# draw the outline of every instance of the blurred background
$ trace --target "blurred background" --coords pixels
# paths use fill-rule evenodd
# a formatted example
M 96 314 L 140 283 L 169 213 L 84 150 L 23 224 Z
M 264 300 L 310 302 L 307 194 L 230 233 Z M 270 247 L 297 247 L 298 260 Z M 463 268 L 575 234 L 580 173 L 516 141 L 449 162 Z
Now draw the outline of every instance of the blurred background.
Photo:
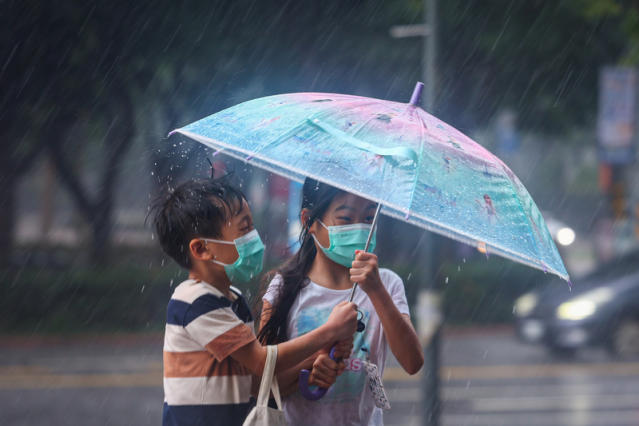
M 439 307 L 445 321 L 435 337 L 420 331 L 430 357 L 420 376 L 408 376 L 391 360 L 384 379 L 393 407 L 386 415 L 386 424 L 507 425 L 639 425 L 639 169 L 636 164 L 639 109 L 639 2 L 632 0 L 458 0 L 190 1 L 47 2 L 27 0 L 2 2 L 0 58 L 0 360 L 0 424 L 159 424 L 162 404 L 162 336 L 167 300 L 186 274 L 161 252 L 146 219 L 149 202 L 160 192 L 189 178 L 211 176 L 210 158 L 218 173 L 231 172 L 250 200 L 257 226 L 267 246 L 267 267 L 275 267 L 290 251 L 298 229 L 299 188 L 285 179 L 245 165 L 178 136 L 167 138 L 168 131 L 230 106 L 257 97 L 290 92 L 336 92 L 407 102 L 416 80 L 427 83 L 426 110 L 464 132 L 497 155 L 518 175 L 543 213 L 572 278 L 572 286 L 550 276 L 383 217 L 378 227 L 379 262 L 401 274 L 416 323 Z M 259 282 L 243 288 L 253 301 L 259 301 Z M 426 289 L 432 296 L 430 306 L 419 305 Z

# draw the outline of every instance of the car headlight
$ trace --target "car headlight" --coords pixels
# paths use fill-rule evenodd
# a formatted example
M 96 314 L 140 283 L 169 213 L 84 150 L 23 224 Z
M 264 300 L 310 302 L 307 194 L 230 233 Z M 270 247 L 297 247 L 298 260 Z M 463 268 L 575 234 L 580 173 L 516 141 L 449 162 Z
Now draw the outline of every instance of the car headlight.
M 513 312 L 516 316 L 521 317 L 527 316 L 536 306 L 538 302 L 538 298 L 536 294 L 532 293 L 527 293 L 520 297 L 516 300 L 514 305 Z
M 612 299 L 613 293 L 611 289 L 607 287 L 601 287 L 587 292 L 580 296 L 559 305 L 556 313 L 558 318 L 566 320 L 581 320 L 594 314 L 599 306 L 607 302 Z
M 596 307 L 595 303 L 590 300 L 577 300 L 563 303 L 557 308 L 557 315 L 560 319 L 573 320 L 580 320 L 592 315 L 596 311 Z

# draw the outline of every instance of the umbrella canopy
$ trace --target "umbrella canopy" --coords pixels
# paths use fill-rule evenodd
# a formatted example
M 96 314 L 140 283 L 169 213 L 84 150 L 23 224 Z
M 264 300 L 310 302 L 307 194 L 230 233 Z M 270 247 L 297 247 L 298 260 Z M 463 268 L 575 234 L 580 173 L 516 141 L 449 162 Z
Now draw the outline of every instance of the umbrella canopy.
M 568 281 L 568 275 L 542 216 L 528 192 L 516 176 L 500 159 L 456 129 L 417 107 L 421 87 L 419 82 L 409 104 L 341 94 L 315 93 L 296 93 L 271 96 L 248 101 L 224 110 L 174 131 L 241 160 L 300 182 L 309 177 L 382 204 L 382 213 L 490 252 L 557 275 Z

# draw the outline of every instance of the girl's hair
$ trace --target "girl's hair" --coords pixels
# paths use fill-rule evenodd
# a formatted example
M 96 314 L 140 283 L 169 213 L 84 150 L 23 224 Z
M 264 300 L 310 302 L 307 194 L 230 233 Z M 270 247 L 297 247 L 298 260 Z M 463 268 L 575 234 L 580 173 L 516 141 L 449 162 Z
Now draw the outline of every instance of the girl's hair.
M 259 330 L 258 339 L 264 344 L 273 344 L 282 342 L 287 340 L 287 318 L 294 301 L 302 288 L 308 284 L 309 280 L 307 275 L 315 258 L 317 250 L 312 235 L 307 231 L 314 222 L 322 217 L 330 204 L 336 196 L 344 193 L 344 191 L 312 179 L 307 178 L 304 183 L 302 193 L 302 202 L 301 209 L 309 209 L 309 216 L 307 222 L 302 224 L 302 229 L 299 237 L 300 247 L 293 257 L 289 259 L 278 269 L 268 274 L 266 283 L 276 274 L 281 275 L 281 284 L 278 288 L 277 296 L 270 310 L 270 317 L 266 324 Z

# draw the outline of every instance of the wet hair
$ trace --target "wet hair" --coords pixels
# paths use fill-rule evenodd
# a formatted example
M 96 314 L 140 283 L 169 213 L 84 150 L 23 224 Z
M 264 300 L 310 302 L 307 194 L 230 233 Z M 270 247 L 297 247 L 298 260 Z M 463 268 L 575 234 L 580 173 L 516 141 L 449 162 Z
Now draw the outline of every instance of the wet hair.
M 301 209 L 309 209 L 309 216 L 307 222 L 302 224 L 302 230 L 299 237 L 300 247 L 296 253 L 277 269 L 268 274 L 265 284 L 278 273 L 282 279 L 282 284 L 278 291 L 278 295 L 270 310 L 270 318 L 258 333 L 258 339 L 264 344 L 273 344 L 282 342 L 287 340 L 287 319 L 291 308 L 301 289 L 310 283 L 307 275 L 315 258 L 317 251 L 312 235 L 308 231 L 311 225 L 318 219 L 322 217 L 335 197 L 344 193 L 344 191 L 312 179 L 307 178 L 304 183 L 302 193 L 302 202 Z
M 153 202 L 149 214 L 153 219 L 153 227 L 164 252 L 184 268 L 191 269 L 192 263 L 189 254 L 189 244 L 192 239 L 198 237 L 219 238 L 224 224 L 241 211 L 243 202 L 246 198 L 242 192 L 230 183 L 228 174 L 217 179 L 195 180 L 190 180 L 162 194 Z

